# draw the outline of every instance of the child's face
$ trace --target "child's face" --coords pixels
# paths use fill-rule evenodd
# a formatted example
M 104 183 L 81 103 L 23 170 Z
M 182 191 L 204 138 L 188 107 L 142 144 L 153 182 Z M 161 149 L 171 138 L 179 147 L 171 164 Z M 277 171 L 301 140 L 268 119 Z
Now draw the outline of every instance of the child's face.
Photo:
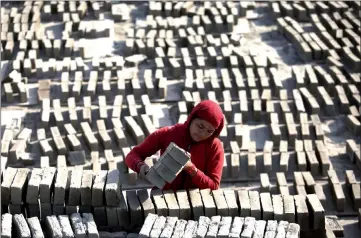
M 205 120 L 199 119 L 200 118 L 196 118 L 192 120 L 192 121 L 189 128 L 191 137 L 194 141 L 198 142 L 209 138 L 214 132 L 216 128 L 211 124 Z

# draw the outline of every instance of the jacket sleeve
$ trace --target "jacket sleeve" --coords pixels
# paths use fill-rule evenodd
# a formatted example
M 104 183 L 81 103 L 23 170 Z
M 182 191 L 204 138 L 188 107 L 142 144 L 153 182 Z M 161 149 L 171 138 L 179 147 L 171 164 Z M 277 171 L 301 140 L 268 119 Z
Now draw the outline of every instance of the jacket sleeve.
M 145 140 L 141 143 L 133 148 L 128 154 L 125 159 L 125 162 L 128 167 L 134 171 L 138 173 L 139 173 L 140 169 L 140 167 L 144 164 L 145 164 L 144 160 L 148 157 L 154 155 L 157 151 L 161 149 L 162 142 L 163 142 L 166 135 L 165 135 L 169 129 L 169 127 L 164 127 L 157 130 L 145 138 Z
M 207 162 L 207 170 L 206 174 L 198 169 L 197 173 L 192 177 L 192 182 L 200 189 L 204 189 L 208 188 L 212 190 L 215 190 L 219 188 L 221 178 L 223 169 L 224 159 L 224 151 L 223 147 L 221 143 L 218 139 L 216 139 L 212 146 L 210 155 L 213 155 L 205 159 L 209 160 L 209 162 Z

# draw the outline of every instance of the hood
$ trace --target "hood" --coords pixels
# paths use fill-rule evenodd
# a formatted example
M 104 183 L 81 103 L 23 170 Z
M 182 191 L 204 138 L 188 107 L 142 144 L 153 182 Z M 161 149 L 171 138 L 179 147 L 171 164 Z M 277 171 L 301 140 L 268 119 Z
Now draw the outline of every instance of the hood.
M 216 128 L 211 138 L 214 138 L 219 136 L 224 126 L 224 116 L 222 110 L 218 104 L 213 101 L 209 100 L 204 100 L 195 106 L 184 124 L 186 128 L 189 128 L 191 121 L 196 117 L 200 118 L 204 120 L 205 120 L 211 124 Z

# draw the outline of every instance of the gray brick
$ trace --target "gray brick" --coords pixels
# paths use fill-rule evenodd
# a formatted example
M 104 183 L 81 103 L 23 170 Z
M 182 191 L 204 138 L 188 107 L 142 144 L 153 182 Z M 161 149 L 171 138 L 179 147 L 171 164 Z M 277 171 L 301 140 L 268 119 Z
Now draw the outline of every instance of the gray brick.
M 170 143 L 165 152 L 169 153 L 176 161 L 182 165 L 184 165 L 188 162 L 190 158 L 186 155 L 185 151 L 179 147 L 175 144 L 174 143 Z
M 173 191 L 174 190 L 166 190 L 168 191 L 163 191 L 164 198 L 167 204 L 168 208 L 169 216 L 172 216 L 179 217 L 180 211 L 180 209 L 175 195 Z
M 191 210 L 190 203 L 188 199 L 188 195 L 186 190 L 178 190 L 176 193 L 176 197 L 179 205 L 180 213 L 180 219 L 189 220 L 191 219 Z
M 128 214 L 129 214 L 128 210 L 128 206 L 126 200 L 126 192 L 124 191 L 123 190 L 122 195 L 120 201 L 117 207 L 116 208 L 117 215 L 118 219 L 118 226 L 122 228 L 123 228 L 129 224 L 129 218 Z M 119 219 L 122 218 L 124 219 Z
M 74 237 L 74 235 L 70 222 L 69 217 L 66 215 L 59 215 L 58 218 L 59 223 L 61 230 L 63 236 L 62 237 L 66 238 L 70 238 Z
M 287 195 L 283 196 L 284 214 L 284 219 L 289 222 L 294 222 L 296 221 L 295 218 L 296 209 L 295 206 L 294 196 L 290 195 Z
M 18 169 L 18 170 L 11 185 L 11 203 L 14 204 L 22 204 L 23 200 L 25 201 L 26 191 L 26 186 L 28 179 L 29 170 L 24 168 L 25 169 Z
M 151 182 L 154 185 L 160 189 L 164 189 L 163 188 L 166 184 L 166 182 L 153 167 L 149 171 L 146 176 L 147 180 Z
M 158 189 L 153 189 L 151 192 L 151 197 L 156 210 L 157 215 L 162 216 L 168 216 L 168 209 L 167 204 L 165 201 L 162 191 Z
M 280 171 L 284 173 L 287 173 L 288 172 L 288 168 L 290 156 L 289 153 L 285 152 L 281 152 L 280 157 Z
M 188 190 L 189 193 L 190 203 L 192 211 L 192 216 L 194 220 L 198 220 L 200 216 L 204 216 L 204 212 L 202 198 L 199 189 L 192 189 Z
M 256 175 L 256 154 L 254 153 L 248 153 L 248 176 L 253 177 L 257 176 Z
M 82 172 L 83 172 L 82 168 L 74 168 L 70 173 L 70 183 L 69 190 L 68 205 L 77 206 L 75 205 L 80 205 L 81 193 L 81 184 L 82 180 L 80 179 L 78 179 L 82 177 Z
M 305 186 L 305 183 L 303 177 L 302 172 L 295 171 L 294 174 L 294 186 Z
M 95 206 L 103 206 L 104 204 L 104 194 L 105 186 L 107 175 L 108 172 L 104 170 L 101 170 L 95 177 L 92 189 L 92 205 Z
M 245 218 L 241 217 L 235 217 L 233 220 L 233 221 L 229 235 L 229 237 L 233 238 L 240 237 L 240 235 L 243 229 L 244 221 L 245 223 Z
M 75 213 L 71 215 L 70 218 L 71 225 L 74 232 L 75 237 L 78 238 L 86 238 L 86 229 L 83 223 L 82 218 L 79 213 Z
M 136 191 L 128 191 L 130 190 L 126 191 L 126 196 L 129 210 L 130 214 L 130 224 L 133 226 L 141 226 L 143 220 L 142 215 L 142 211 L 140 203 L 136 194 Z
M 71 166 L 81 165 L 85 164 L 86 160 L 85 157 L 86 159 L 85 151 L 83 150 L 81 151 L 72 151 L 68 153 L 68 161 Z
M 297 221 L 301 228 L 301 230 L 302 230 L 306 231 L 310 229 L 309 218 L 309 214 L 306 202 L 306 197 L 301 195 L 295 195 L 294 198 L 295 202 L 296 210 Z
M 156 170 L 156 171 L 166 182 L 170 183 L 176 178 L 178 174 L 173 173 L 170 169 L 165 166 L 161 161 L 162 159 L 161 159 L 157 161 L 157 162 L 152 168 Z M 163 158 L 166 156 L 168 155 L 163 155 Z
M 68 170 L 65 168 L 59 168 L 57 171 L 56 177 L 55 180 L 54 192 L 53 201 L 54 204 L 64 204 L 65 200 L 65 192 L 67 184 L 68 178 Z
M 13 233 L 15 236 L 16 237 L 27 238 L 31 238 L 31 233 L 27 223 L 23 215 L 24 214 L 15 214 L 13 217 Z
M 150 191 L 149 191 L 146 189 L 140 189 L 142 190 L 137 190 L 137 194 L 142 207 L 143 213 L 143 217 L 146 218 L 150 213 L 155 214 L 155 208 L 150 197 Z
M 162 232 L 159 237 L 162 238 L 170 238 L 172 234 L 177 221 L 178 221 L 178 218 L 176 217 L 167 217 L 166 223 L 164 228 Z
M 316 156 L 315 151 L 306 151 L 308 165 L 309 165 L 310 170 L 312 174 L 313 175 L 317 175 L 319 172 L 319 164 Z
M 306 156 L 305 152 L 301 152 L 300 151 L 296 152 L 297 154 L 297 163 L 298 171 L 306 171 L 307 169 Z
M 212 196 L 211 191 L 210 189 L 201 189 L 200 192 L 204 206 L 204 212 L 205 216 L 209 217 L 217 215 L 217 210 L 216 205 Z
M 274 211 L 274 219 L 278 221 L 284 220 L 284 209 L 283 200 L 281 195 L 272 195 L 272 200 Z

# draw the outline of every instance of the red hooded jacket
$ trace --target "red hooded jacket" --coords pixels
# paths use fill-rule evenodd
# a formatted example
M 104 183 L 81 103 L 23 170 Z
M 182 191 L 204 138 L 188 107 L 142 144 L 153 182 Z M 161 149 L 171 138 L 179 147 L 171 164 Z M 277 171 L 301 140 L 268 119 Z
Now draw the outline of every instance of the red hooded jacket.
M 139 173 L 140 168 L 144 163 L 145 158 L 154 155 L 159 149 L 162 155 L 170 143 L 173 142 L 190 153 L 192 162 L 198 169 L 197 173 L 192 177 L 183 171 L 179 174 L 171 184 L 168 184 L 162 189 L 167 190 L 171 189 L 175 191 L 180 189 L 197 188 L 202 189 L 209 188 L 214 190 L 219 188 L 223 168 L 224 158 L 224 150 L 221 141 L 217 138 L 223 129 L 224 123 L 224 115 L 219 105 L 212 101 L 207 100 L 201 102 L 193 109 L 185 123 L 179 123 L 173 126 L 165 127 L 159 129 L 150 135 L 140 144 L 134 147 L 126 157 L 125 161 L 128 167 Z M 216 129 L 211 137 L 203 141 L 197 143 L 192 140 L 189 131 L 190 122 L 196 117 L 205 120 L 214 126 Z

